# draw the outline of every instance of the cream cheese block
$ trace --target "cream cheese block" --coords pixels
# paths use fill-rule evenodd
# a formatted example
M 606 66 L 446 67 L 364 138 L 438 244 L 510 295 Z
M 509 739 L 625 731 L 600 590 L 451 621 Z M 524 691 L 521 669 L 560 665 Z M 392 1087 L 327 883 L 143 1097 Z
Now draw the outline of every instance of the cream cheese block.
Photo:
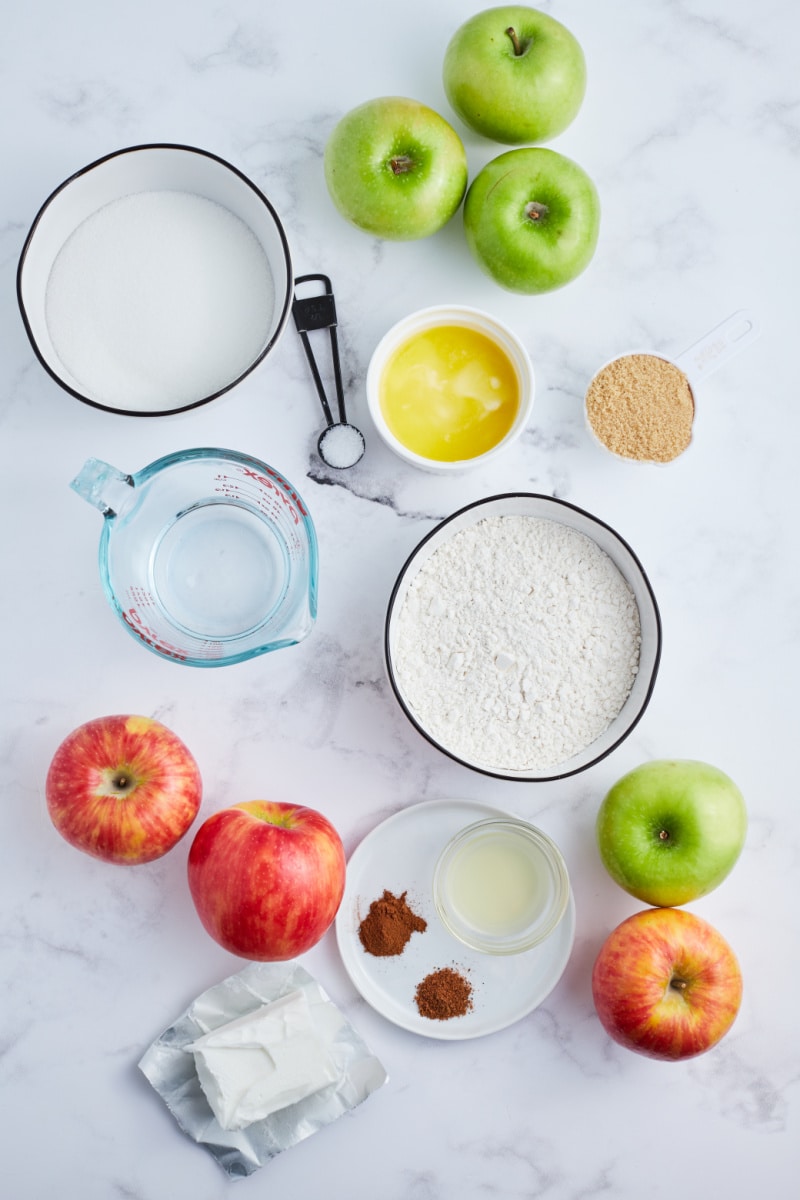
M 329 1051 L 330 1030 L 325 1020 L 317 1021 L 312 1007 L 304 990 L 298 989 L 202 1036 L 185 1048 L 193 1053 L 199 1082 L 219 1125 L 226 1130 L 239 1130 L 309 1096 L 337 1079 L 337 1072 Z

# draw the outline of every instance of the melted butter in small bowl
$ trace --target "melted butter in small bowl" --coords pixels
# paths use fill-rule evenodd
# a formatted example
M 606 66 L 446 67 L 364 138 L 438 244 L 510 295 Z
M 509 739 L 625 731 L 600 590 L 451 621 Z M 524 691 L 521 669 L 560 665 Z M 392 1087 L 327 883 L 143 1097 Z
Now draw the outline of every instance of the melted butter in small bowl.
M 431 471 L 453 471 L 479 465 L 518 438 L 530 418 L 534 394 L 533 368 L 525 348 L 513 333 L 489 315 L 467 307 L 442 306 L 422 310 L 407 317 L 388 331 L 373 354 L 367 377 L 367 394 L 370 411 L 381 438 L 405 461 Z

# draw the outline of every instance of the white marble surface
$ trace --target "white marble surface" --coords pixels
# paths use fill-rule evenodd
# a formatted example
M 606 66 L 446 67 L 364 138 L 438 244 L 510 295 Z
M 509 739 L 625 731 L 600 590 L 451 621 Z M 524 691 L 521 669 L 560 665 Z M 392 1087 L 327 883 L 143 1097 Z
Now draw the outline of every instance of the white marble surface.
M 348 107 L 382 93 L 411 95 L 449 115 L 439 76 L 448 36 L 480 4 L 407 0 L 400 6 L 220 0 L 219 4 L 32 0 L 5 8 L 0 46 L 2 119 L 0 494 L 2 550 L 2 991 L 0 1160 L 4 1195 L 30 1200 L 73 1194 L 85 1200 L 215 1200 L 228 1194 L 436 1200 L 464 1197 L 611 1197 L 794 1196 L 800 1167 L 796 962 L 800 852 L 795 745 L 800 597 L 796 527 L 798 414 L 796 352 L 800 122 L 797 58 L 800 23 L 793 0 L 667 0 L 546 3 L 583 42 L 591 79 L 582 113 L 553 146 L 577 159 L 596 179 L 604 209 L 599 250 L 587 273 L 560 293 L 529 299 L 503 293 L 477 271 L 464 246 L 460 219 L 424 243 L 383 244 L 346 225 L 328 202 L 320 163 L 326 135 Z M 142 1050 L 199 992 L 241 966 L 201 931 L 184 882 L 188 839 L 160 862 L 131 870 L 80 856 L 49 826 L 42 789 L 54 747 L 80 721 L 117 710 L 157 715 L 194 748 L 206 782 L 202 814 L 260 795 L 318 806 L 338 825 L 349 852 L 383 817 L 417 800 L 458 795 L 509 807 L 540 824 L 563 845 L 579 909 L 576 947 L 563 979 L 540 1010 L 504 1031 L 473 1042 L 440 1043 L 394 1028 L 359 999 L 340 963 L 332 934 L 303 959 L 386 1064 L 391 1082 L 355 1113 L 278 1158 L 252 1179 L 230 1184 L 208 1155 L 183 1137 L 135 1067 Z M 133 143 L 163 140 L 191 143 L 225 156 L 267 192 L 287 225 L 297 273 L 325 270 L 335 282 L 350 416 L 367 433 L 367 456 L 352 472 L 333 475 L 315 457 L 321 415 L 293 329 L 261 367 L 229 395 L 191 414 L 142 421 L 93 410 L 60 391 L 35 361 L 17 312 L 13 277 L 26 230 L 41 202 L 64 177 L 102 154 Z M 584 506 L 618 529 L 643 559 L 661 605 L 665 634 L 661 675 L 647 716 L 615 755 L 577 779 L 542 785 L 499 784 L 452 763 L 419 738 L 398 710 L 385 680 L 380 637 L 389 588 L 408 552 L 435 522 L 469 500 L 511 488 L 545 492 Z M 163 453 L 206 443 L 232 446 L 268 460 L 295 482 L 311 508 L 321 542 L 320 619 L 303 645 L 223 671 L 197 671 L 158 660 L 125 635 L 102 596 L 95 562 L 101 519 L 66 486 L 90 454 L 134 471 Z M 593 818 L 606 788 L 630 766 L 659 756 L 699 757 L 728 771 L 746 794 L 751 818 L 745 852 L 731 877 L 693 910 L 716 924 L 739 953 L 746 985 L 737 1024 L 715 1051 L 680 1066 L 655 1063 L 613 1046 L 598 1025 L 590 997 L 590 964 L 608 930 L 638 906 L 606 878 L 593 845 Z M 477 305 L 506 320 L 525 340 L 535 363 L 539 393 L 524 439 L 491 467 L 451 479 L 408 469 L 378 444 L 365 408 L 364 381 L 371 350 L 390 323 L 415 308 L 447 300 Z M 596 366 L 631 345 L 677 352 L 742 305 L 762 321 L 762 339 L 703 385 L 692 451 L 666 469 L 615 462 L 592 445 L 582 425 L 581 395 Z M 473 172 L 500 150 L 461 130 Z

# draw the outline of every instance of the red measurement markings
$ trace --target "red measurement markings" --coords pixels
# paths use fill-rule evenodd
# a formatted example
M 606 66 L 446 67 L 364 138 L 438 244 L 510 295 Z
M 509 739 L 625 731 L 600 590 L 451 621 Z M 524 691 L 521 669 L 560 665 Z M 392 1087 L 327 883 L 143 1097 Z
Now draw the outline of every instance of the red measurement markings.
M 301 501 L 295 492 L 287 489 L 283 481 L 276 473 L 270 472 L 271 478 L 245 466 L 242 470 L 244 477 L 254 479 L 264 486 L 273 490 L 277 493 L 282 502 L 291 511 L 295 524 L 299 523 L 298 510 L 304 517 L 308 515 Z
M 159 634 L 148 626 L 135 607 L 122 611 L 122 617 L 125 622 L 141 640 L 157 651 L 173 659 L 184 662 L 189 656 L 161 638 Z

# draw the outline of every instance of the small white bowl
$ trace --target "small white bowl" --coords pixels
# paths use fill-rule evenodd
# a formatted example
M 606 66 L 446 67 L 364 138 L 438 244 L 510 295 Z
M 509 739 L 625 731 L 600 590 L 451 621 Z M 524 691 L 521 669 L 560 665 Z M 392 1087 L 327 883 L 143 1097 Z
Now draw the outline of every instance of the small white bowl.
M 91 163 L 60 184 L 42 205 L 25 240 L 17 270 L 17 298 L 26 333 L 42 366 L 65 391 L 94 407 L 136 415 L 164 415 L 204 404 L 232 388 L 262 361 L 278 340 L 288 320 L 293 294 L 293 275 L 289 247 L 281 221 L 267 197 L 239 170 L 210 152 L 185 145 L 158 143 L 120 149 Z M 85 379 L 63 360 L 48 315 L 53 268 L 63 248 L 82 226 L 115 202 L 127 201 L 142 194 L 186 193 L 219 206 L 250 231 L 263 253 L 264 271 L 259 271 L 251 254 L 248 269 L 264 296 L 264 311 L 254 320 L 246 348 L 225 356 L 209 387 L 200 379 L 170 394 L 170 387 L 159 379 L 157 341 L 163 338 L 143 339 L 135 356 L 135 375 L 129 370 L 130 352 L 125 345 L 121 351 L 103 327 L 106 313 L 113 331 L 125 328 L 123 303 L 140 296 L 144 313 L 148 266 L 132 264 L 131 271 L 147 277 L 132 281 L 137 287 L 121 285 L 119 306 L 88 294 L 74 315 L 91 334 L 121 385 L 112 396 L 98 386 L 94 362 Z M 185 276 L 175 281 L 198 297 L 195 317 L 176 311 L 173 319 L 185 322 L 189 335 L 185 342 L 198 346 L 198 357 L 212 354 L 215 338 L 206 336 L 206 325 L 212 322 L 218 339 L 221 325 L 236 326 L 234 303 L 250 292 L 237 292 L 231 270 L 221 269 L 226 260 L 219 244 L 205 257 L 202 245 L 193 247 L 191 285 Z M 113 242 L 121 257 L 132 243 L 130 221 L 127 239 L 116 225 Z M 172 372 L 182 370 L 182 380 L 194 366 L 181 346 Z M 148 229 L 150 258 L 165 244 Z M 157 380 L 141 399 L 136 392 L 139 379 Z M 151 311 L 158 313 L 159 281 L 153 278 Z M 109 254 L 103 278 L 112 279 L 117 263 Z M 237 261 L 244 259 L 243 230 L 237 245 Z M 121 395 L 130 380 L 132 399 Z M 204 304 L 202 327 L 195 320 Z M 174 225 L 158 230 L 164 239 Z M 142 238 L 139 224 L 132 232 Z
M 491 496 L 466 506 L 445 519 L 421 540 L 400 571 L 389 600 L 385 626 L 384 654 L 388 677 L 396 698 L 411 724 L 437 749 L 470 769 L 492 777 L 525 782 L 542 782 L 565 778 L 590 768 L 608 755 L 628 737 L 643 715 L 649 703 L 655 684 L 661 656 L 662 634 L 660 614 L 653 590 L 642 566 L 631 547 L 609 526 L 589 513 L 567 502 L 539 494 L 520 492 Z M 596 739 L 571 757 L 552 766 L 524 768 L 493 766 L 470 758 L 439 740 L 425 725 L 406 693 L 395 666 L 398 638 L 398 618 L 411 586 L 420 570 L 433 553 L 455 535 L 488 517 L 525 516 L 555 521 L 588 537 L 609 557 L 630 589 L 638 609 L 641 639 L 638 668 L 628 696 L 617 715 Z
M 534 370 L 529 356 L 522 342 L 509 328 L 487 313 L 467 306 L 441 305 L 419 310 L 403 318 L 386 333 L 375 348 L 367 371 L 366 390 L 369 411 L 381 440 L 406 462 L 429 472 L 450 474 L 482 465 L 493 458 L 518 439 L 529 421 L 533 406 L 535 390 Z M 519 392 L 519 407 L 513 425 L 502 439 L 490 449 L 471 458 L 454 461 L 435 460 L 419 454 L 409 448 L 395 436 L 385 420 L 380 403 L 380 386 L 384 370 L 393 353 L 411 337 L 428 329 L 440 326 L 460 326 L 483 334 L 496 343 L 507 356 L 516 374 Z

